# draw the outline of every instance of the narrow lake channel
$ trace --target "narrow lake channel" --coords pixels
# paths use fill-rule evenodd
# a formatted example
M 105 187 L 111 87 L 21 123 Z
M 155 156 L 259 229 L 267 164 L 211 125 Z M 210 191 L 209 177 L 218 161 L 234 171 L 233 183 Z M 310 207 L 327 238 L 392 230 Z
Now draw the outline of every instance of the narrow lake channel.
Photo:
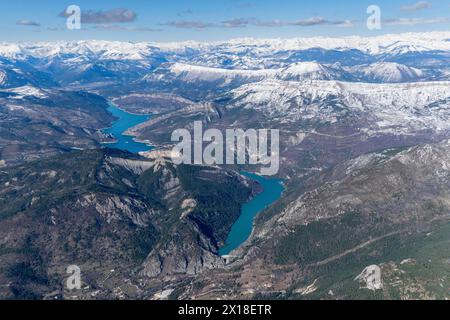
M 219 254 L 223 256 L 229 254 L 240 246 L 248 239 L 251 234 L 255 217 L 262 211 L 267 208 L 281 197 L 284 188 L 281 180 L 268 178 L 251 173 L 246 172 L 242 172 L 243 175 L 258 182 L 262 187 L 263 191 L 248 202 L 243 205 L 241 209 L 241 214 L 238 219 L 233 225 L 231 230 L 228 236 L 224 247 L 219 250 Z M 137 153 L 151 150 L 152 147 L 144 143 L 135 141 L 133 137 L 123 134 L 129 129 L 151 119 L 151 115 L 136 115 L 123 111 L 113 104 L 110 104 L 108 111 L 118 118 L 110 128 L 104 130 L 105 133 L 112 134 L 117 142 L 105 144 L 109 147 L 129 151 L 133 153 Z

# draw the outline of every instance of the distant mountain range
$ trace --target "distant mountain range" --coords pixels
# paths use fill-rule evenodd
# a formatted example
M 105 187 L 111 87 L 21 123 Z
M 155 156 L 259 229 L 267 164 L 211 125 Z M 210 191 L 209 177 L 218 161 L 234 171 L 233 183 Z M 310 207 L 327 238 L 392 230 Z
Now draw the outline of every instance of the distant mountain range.
M 238 78 L 242 81 L 254 81 L 262 78 L 276 77 L 288 80 L 314 79 L 319 80 L 346 80 L 368 82 L 401 82 L 449 79 L 448 63 L 450 46 L 449 33 L 445 32 L 391 35 L 368 38 L 352 37 L 335 39 L 331 38 L 304 38 L 285 40 L 278 39 L 266 40 L 245 39 L 211 43 L 191 42 L 166 44 L 93 41 L 21 44 L 0 43 L 1 70 L 0 85 L 3 87 L 26 82 L 41 81 L 47 76 L 41 72 L 49 73 L 55 81 L 65 84 L 72 84 L 113 81 L 139 81 L 148 77 L 154 69 L 159 68 L 174 75 L 182 73 L 182 78 L 212 81 L 232 82 Z

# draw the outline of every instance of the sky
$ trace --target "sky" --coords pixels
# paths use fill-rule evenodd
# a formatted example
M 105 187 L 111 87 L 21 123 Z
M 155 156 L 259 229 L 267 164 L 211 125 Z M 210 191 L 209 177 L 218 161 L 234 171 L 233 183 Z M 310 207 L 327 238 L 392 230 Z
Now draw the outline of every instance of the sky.
M 1 0 L 0 5 L 0 41 L 18 42 L 30 41 L 85 40 L 152 41 L 163 42 L 193 40 L 208 41 L 247 37 L 262 38 L 281 38 L 327 36 L 335 37 L 355 35 L 368 36 L 392 33 L 438 31 L 450 31 L 450 0 L 430 0 L 425 1 L 403 0 L 260 0 L 105 0 L 88 1 L 82 0 L 13 0 Z M 77 5 L 81 10 L 81 30 L 69 30 L 66 26 L 67 15 L 64 10 L 71 5 Z M 381 18 L 381 29 L 369 30 L 366 23 L 369 16 L 366 9 L 371 5 L 376 5 L 380 8 Z

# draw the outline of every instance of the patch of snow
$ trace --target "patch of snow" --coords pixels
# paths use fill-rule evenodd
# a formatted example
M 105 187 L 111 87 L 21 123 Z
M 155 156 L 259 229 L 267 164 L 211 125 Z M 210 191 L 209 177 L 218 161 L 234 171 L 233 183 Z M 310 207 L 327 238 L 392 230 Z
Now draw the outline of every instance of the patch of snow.
M 3 91 L 17 94 L 17 96 L 13 96 L 12 98 L 17 99 L 21 99 L 26 96 L 32 96 L 40 98 L 45 98 L 47 97 L 47 93 L 43 90 L 36 87 L 29 85 L 25 85 L 27 86 L 15 87 L 17 88 L 7 89 L 3 90 Z
M 175 289 L 168 289 L 164 290 L 155 294 L 154 293 L 153 299 L 158 300 L 167 300 L 171 294 L 174 290 Z

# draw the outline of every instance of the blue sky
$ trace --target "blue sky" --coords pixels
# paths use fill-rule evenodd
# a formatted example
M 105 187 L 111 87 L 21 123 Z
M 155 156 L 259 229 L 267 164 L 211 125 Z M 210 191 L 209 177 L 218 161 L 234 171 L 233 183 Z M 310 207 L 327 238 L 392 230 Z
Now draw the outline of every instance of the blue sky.
M 241 37 L 253 37 L 257 38 L 319 36 L 377 35 L 387 33 L 413 32 L 441 30 L 450 30 L 450 0 L 431 0 L 427 1 L 401 0 L 318 0 L 314 1 L 298 0 L 166 0 L 107 0 L 90 1 L 80 0 L 38 0 L 3 0 L 0 4 L 0 41 L 40 41 L 94 39 L 133 41 L 223 40 Z M 60 15 L 68 5 L 77 5 L 82 9 L 84 22 L 81 30 L 68 30 L 65 26 L 65 18 Z M 371 3 L 380 6 L 383 23 L 381 30 L 367 30 L 366 25 L 367 15 L 366 10 Z

